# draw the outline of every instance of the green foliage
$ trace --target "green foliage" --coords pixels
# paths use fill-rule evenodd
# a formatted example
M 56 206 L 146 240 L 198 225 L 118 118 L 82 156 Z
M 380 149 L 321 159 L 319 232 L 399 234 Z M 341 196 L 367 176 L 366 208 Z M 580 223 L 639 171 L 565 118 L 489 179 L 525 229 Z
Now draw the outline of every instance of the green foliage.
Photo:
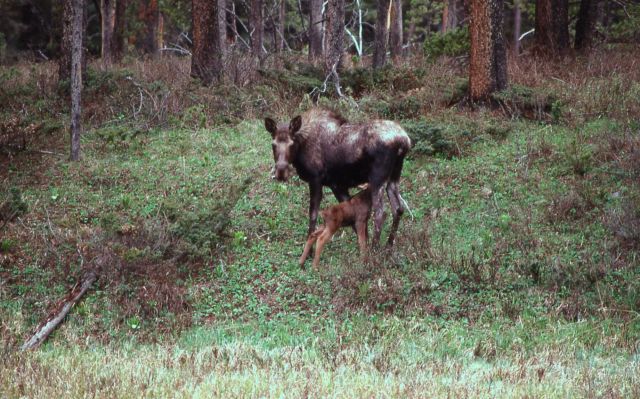
M 606 27 L 599 26 L 598 29 L 602 35 L 609 38 L 613 41 L 637 42 L 640 38 L 640 4 L 636 4 L 632 2 L 627 2 L 615 11 L 616 17 L 610 25 Z
M 454 57 L 468 54 L 470 49 L 470 39 L 469 30 L 467 26 L 459 28 L 453 29 L 445 33 L 436 33 L 427 37 L 423 45 L 424 51 L 428 58 L 435 59 L 444 56 L 449 56 Z
M 492 94 L 492 99 L 501 104 L 510 115 L 518 117 L 522 116 L 529 119 L 542 120 L 550 119 L 554 122 L 559 122 L 562 116 L 563 104 L 554 93 L 517 84 L 512 84 L 507 89 Z
M 285 85 L 290 90 L 308 92 L 316 88 L 320 88 L 323 83 L 319 70 L 308 68 L 300 73 L 292 70 L 270 69 L 259 70 L 259 72 L 263 78 L 268 79 L 275 83 L 276 85 L 280 84 Z
M 407 121 L 403 123 L 403 126 L 409 135 L 414 145 L 412 152 L 427 155 L 432 155 L 436 153 L 449 153 L 455 145 L 455 143 L 444 138 L 442 126 L 437 124 L 428 122 L 426 119 L 420 119 L 416 121 Z
M 0 200 L 0 220 L 6 220 L 4 221 L 12 220 L 13 218 L 21 216 L 28 212 L 28 205 L 23 199 L 21 190 L 17 187 L 12 187 L 6 192 L 2 193 L 2 196 Z

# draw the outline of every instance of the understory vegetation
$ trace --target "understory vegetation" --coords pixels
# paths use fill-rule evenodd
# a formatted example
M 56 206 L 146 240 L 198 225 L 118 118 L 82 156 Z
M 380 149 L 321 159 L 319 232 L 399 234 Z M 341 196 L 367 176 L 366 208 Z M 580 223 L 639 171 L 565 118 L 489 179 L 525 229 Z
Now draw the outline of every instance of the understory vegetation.
M 321 91 L 322 75 L 293 58 L 284 61 L 287 74 L 265 66 L 247 85 L 200 86 L 189 78 L 189 63 L 184 57 L 126 61 L 109 73 L 92 64 L 84 95 L 82 162 L 67 162 L 67 96 L 51 62 L 0 68 L 0 374 L 0 397 L 214 397 L 577 397 L 640 397 L 640 72 L 637 48 L 619 46 L 551 61 L 538 61 L 525 55 L 509 60 L 510 89 L 493 96 L 494 108 L 467 103 L 466 65 L 463 58 L 416 59 L 375 72 L 355 66 L 343 74 L 344 97 L 335 100 Z M 400 121 L 415 144 L 405 163 L 401 191 L 411 210 L 404 215 L 395 249 L 377 251 L 366 264 L 359 259 L 355 234 L 345 228 L 324 249 L 319 272 L 297 266 L 307 227 L 308 188 L 298 177 L 286 185 L 271 180 L 270 138 L 261 121 L 265 115 L 286 121 L 316 103 L 338 110 L 353 122 L 379 117 Z M 89 266 L 99 270 L 98 282 L 39 351 L 15 351 Z M 336 202 L 327 189 L 322 207 Z

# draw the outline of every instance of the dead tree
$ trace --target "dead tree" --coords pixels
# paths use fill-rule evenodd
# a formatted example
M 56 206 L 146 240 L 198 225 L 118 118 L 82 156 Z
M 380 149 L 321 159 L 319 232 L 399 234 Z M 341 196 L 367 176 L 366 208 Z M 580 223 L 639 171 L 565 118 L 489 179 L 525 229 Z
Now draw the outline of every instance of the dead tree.
M 389 10 L 390 0 L 377 0 L 377 13 L 375 29 L 373 63 L 373 68 L 377 69 L 383 67 L 386 61 L 387 44 L 388 40 L 388 30 Z
M 192 0 L 193 47 L 192 52 L 191 75 L 200 79 L 203 83 L 208 84 L 221 78 L 223 65 L 223 57 L 221 43 L 225 38 L 220 36 L 221 29 L 219 25 L 224 16 L 225 10 L 219 8 L 219 1 L 199 0 Z
M 21 346 L 21 350 L 27 350 L 36 348 L 43 343 L 46 339 L 60 324 L 72 308 L 82 297 L 97 279 L 97 274 L 93 271 L 89 271 L 82 279 L 80 283 L 75 285 L 66 297 L 60 300 L 44 321 L 38 327 L 33 335 Z
M 486 101 L 492 92 L 502 90 L 507 87 L 507 65 L 505 43 L 503 32 L 503 0 L 471 0 L 471 14 L 470 33 L 471 37 L 470 64 L 470 96 L 473 101 Z
M 81 114 L 81 96 L 83 80 L 82 73 L 83 34 L 84 32 L 83 26 L 84 12 L 85 7 L 84 0 L 70 0 L 72 4 L 71 43 L 71 131 L 70 160 L 77 161 L 80 157 Z

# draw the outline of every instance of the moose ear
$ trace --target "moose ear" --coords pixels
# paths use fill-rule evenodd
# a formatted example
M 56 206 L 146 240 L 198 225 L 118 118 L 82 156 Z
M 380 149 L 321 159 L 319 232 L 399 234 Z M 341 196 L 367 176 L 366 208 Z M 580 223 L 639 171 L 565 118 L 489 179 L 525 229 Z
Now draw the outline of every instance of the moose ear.
M 289 132 L 291 136 L 293 136 L 300 130 L 302 121 L 300 114 L 291 120 L 289 127 Z
M 277 129 L 277 125 L 275 121 L 273 119 L 269 118 L 265 118 L 264 123 L 265 121 L 265 127 L 267 131 L 271 133 L 272 136 L 275 136 Z

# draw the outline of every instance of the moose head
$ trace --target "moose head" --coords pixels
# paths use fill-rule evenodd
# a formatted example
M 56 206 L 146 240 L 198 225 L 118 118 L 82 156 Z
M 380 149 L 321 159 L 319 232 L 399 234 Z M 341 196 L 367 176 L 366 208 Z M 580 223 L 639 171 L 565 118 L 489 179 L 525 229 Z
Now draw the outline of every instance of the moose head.
M 293 173 L 293 168 L 292 163 L 296 156 L 299 144 L 296 139 L 296 134 L 300 130 L 302 122 L 301 116 L 296 116 L 288 124 L 284 123 L 279 124 L 270 118 L 265 118 L 265 127 L 272 137 L 272 148 L 275 165 L 275 176 L 276 180 L 285 182 L 290 178 Z

